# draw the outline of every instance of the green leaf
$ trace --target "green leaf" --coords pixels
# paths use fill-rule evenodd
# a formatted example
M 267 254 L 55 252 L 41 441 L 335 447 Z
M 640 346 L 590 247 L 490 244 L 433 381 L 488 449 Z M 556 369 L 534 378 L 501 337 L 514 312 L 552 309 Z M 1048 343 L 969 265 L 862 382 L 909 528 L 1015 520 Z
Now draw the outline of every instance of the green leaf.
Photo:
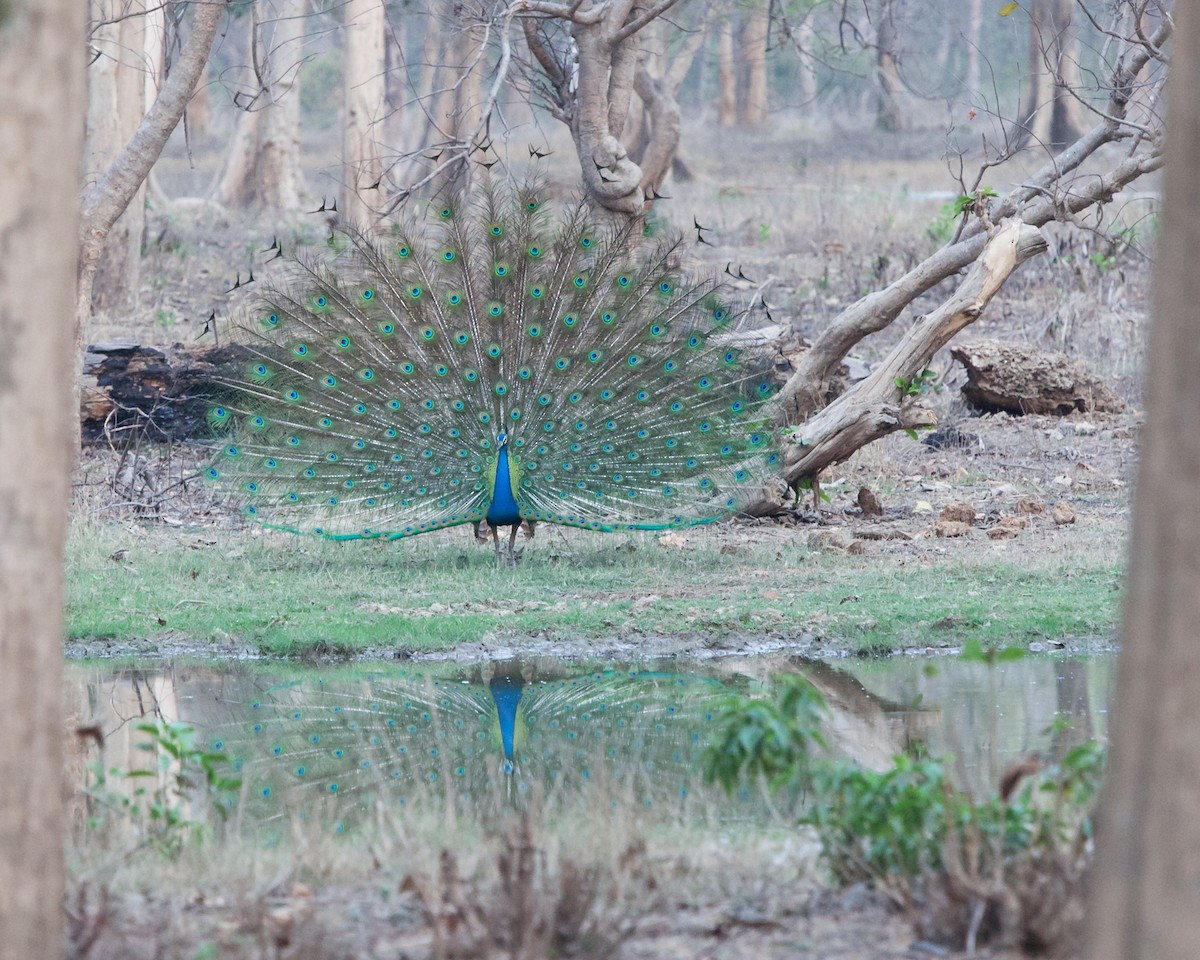
M 1016 0 L 1012 2 L 1006 3 L 1000 9 L 998 14 L 1002 17 L 1008 17 L 1018 9 L 1020 5 Z

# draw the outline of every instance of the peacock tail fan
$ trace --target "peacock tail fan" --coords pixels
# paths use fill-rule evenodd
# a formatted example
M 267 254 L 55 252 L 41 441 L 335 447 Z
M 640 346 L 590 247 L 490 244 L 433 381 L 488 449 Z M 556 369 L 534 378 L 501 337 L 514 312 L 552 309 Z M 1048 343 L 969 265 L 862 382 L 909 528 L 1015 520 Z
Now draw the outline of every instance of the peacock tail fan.
M 679 241 L 648 241 L 633 253 L 630 232 L 594 230 L 583 202 L 554 217 L 538 188 L 492 187 L 470 201 L 435 207 L 427 221 L 405 223 L 383 241 L 353 230 L 332 239 L 329 261 L 298 259 L 281 271 L 238 332 L 243 359 L 217 377 L 224 398 L 209 414 L 225 443 L 206 475 L 242 499 L 246 515 L 274 527 L 338 539 L 404 537 L 467 522 L 544 521 L 598 530 L 659 529 L 705 523 L 733 515 L 773 470 L 779 457 L 763 406 L 773 390 L 765 376 L 745 368 L 730 336 L 740 323 L 712 279 L 691 277 L 679 267 Z

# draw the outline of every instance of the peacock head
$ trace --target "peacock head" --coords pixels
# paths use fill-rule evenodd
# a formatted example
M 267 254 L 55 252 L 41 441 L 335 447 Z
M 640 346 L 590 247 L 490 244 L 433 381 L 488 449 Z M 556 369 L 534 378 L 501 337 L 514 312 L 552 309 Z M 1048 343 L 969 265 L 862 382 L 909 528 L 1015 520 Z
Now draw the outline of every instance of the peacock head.
M 508 437 L 506 432 L 499 432 L 497 439 L 498 448 L 503 448 L 507 445 Z

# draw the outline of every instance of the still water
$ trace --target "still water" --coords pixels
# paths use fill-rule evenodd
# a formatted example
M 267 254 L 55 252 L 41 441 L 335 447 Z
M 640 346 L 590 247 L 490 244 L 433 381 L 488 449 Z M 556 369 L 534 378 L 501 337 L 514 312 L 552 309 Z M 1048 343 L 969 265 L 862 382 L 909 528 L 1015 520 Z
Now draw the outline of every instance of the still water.
M 933 753 L 952 755 L 958 780 L 980 795 L 991 792 L 1006 765 L 1036 751 L 1052 758 L 1086 739 L 1104 739 L 1114 660 L 1031 658 L 992 667 L 951 659 L 818 662 L 776 656 L 708 662 L 585 664 L 539 659 L 471 665 L 430 663 L 327 665 L 165 662 L 127 665 L 68 663 L 67 670 L 74 726 L 99 728 L 105 768 L 144 769 L 154 760 L 136 723 L 147 716 L 192 724 L 206 748 L 225 757 L 243 785 L 214 801 L 245 823 L 280 833 L 300 822 L 340 833 L 400 810 L 448 818 L 489 815 L 536 800 L 544 815 L 579 822 L 581 809 L 601 817 L 620 811 L 651 823 L 760 821 L 778 812 L 754 787 L 729 798 L 702 781 L 700 758 L 730 694 L 769 695 L 781 675 L 802 673 L 821 691 L 828 705 L 824 736 L 838 756 L 880 770 L 897 754 L 921 745 Z M 98 758 L 95 737 L 73 740 L 73 772 L 82 784 Z

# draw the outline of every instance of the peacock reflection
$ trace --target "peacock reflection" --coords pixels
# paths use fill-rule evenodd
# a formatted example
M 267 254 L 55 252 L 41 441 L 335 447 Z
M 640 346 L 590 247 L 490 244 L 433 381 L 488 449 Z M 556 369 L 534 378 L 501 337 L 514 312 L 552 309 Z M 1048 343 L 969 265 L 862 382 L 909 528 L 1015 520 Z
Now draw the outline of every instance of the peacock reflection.
M 258 824 L 278 835 L 295 822 L 344 831 L 381 817 L 430 815 L 447 824 L 465 816 L 483 819 L 536 799 L 541 815 L 577 825 L 618 810 L 662 823 L 767 819 L 772 808 L 755 788 L 729 799 L 701 779 L 701 756 L 730 693 L 770 693 L 779 674 L 801 672 L 819 689 L 828 705 L 824 735 L 835 753 L 872 769 L 886 769 L 892 757 L 920 742 L 962 758 L 961 773 L 973 789 L 987 790 L 1000 768 L 1026 751 L 1054 748 L 1042 733 L 1055 722 L 1055 710 L 1077 716 L 1089 730 L 1096 717 L 1052 692 L 1064 687 L 1062 676 L 1092 678 L 1074 686 L 1107 700 L 1107 665 L 1041 660 L 1008 665 L 1006 675 L 980 675 L 975 664 L 950 664 L 932 679 L 906 662 L 854 670 L 782 655 L 703 664 L 673 662 L 587 667 L 546 658 L 466 666 L 450 664 L 290 667 L 285 677 L 278 665 L 176 663 L 141 669 L 68 665 L 78 707 L 73 722 L 100 730 L 105 765 L 129 769 L 148 760 L 135 721 L 148 716 L 191 724 L 204 748 L 225 757 L 242 782 L 240 789 L 212 800 L 244 826 Z M 76 739 L 74 753 L 80 782 L 85 782 L 92 741 Z M 1004 706 L 1000 718 L 984 707 L 984 700 Z
M 612 806 L 671 806 L 677 815 L 699 785 L 699 756 L 714 718 L 714 700 L 727 692 L 722 682 L 708 677 L 652 671 L 608 669 L 576 674 L 514 661 L 472 668 L 464 673 L 442 675 L 418 669 L 371 673 L 350 683 L 320 679 L 269 687 L 248 701 L 232 696 L 220 701 L 234 717 L 208 722 L 213 749 L 225 752 L 243 779 L 242 803 L 263 816 L 333 817 L 340 826 L 378 806 L 425 806 L 451 810 L 520 804 L 536 791 L 550 807 L 602 800 Z

